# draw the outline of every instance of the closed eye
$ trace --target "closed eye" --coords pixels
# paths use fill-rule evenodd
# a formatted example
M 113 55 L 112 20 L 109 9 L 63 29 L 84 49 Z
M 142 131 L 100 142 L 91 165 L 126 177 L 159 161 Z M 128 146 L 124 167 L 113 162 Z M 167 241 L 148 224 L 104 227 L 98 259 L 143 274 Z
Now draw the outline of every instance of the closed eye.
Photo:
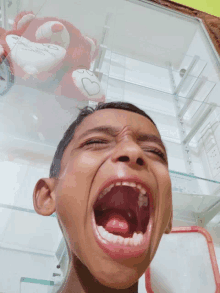
M 145 151 L 151 152 L 157 155 L 165 161 L 166 161 L 166 155 L 161 151 L 159 149 L 149 148 L 150 149 L 145 149 Z
M 82 146 L 94 146 L 94 147 L 103 145 L 108 143 L 108 141 L 103 139 L 91 139 L 86 141 L 80 146 L 84 147 Z M 160 150 L 159 149 L 150 147 L 151 148 L 145 148 L 144 151 L 153 153 L 160 157 L 164 162 L 167 162 L 167 159 L 165 154 Z
M 88 145 L 94 145 L 94 146 L 102 144 L 106 144 L 108 142 L 106 140 L 96 139 L 93 139 L 89 140 L 83 143 L 83 146 Z

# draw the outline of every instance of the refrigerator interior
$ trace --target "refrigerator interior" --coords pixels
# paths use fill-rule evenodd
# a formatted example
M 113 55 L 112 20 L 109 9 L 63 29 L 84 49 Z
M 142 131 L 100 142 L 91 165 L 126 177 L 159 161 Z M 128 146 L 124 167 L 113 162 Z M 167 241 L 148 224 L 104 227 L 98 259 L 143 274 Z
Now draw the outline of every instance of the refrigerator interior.
M 199 20 L 169 10 L 153 4 L 149 1 L 83 0 L 62 0 L 62 7 L 58 0 L 29 0 L 11 1 L 1 0 L 1 27 L 11 29 L 16 15 L 23 10 L 32 11 L 37 17 L 54 16 L 69 21 L 85 35 L 97 40 L 100 47 L 99 54 L 90 69 L 100 81 L 106 96 L 106 102 L 115 101 L 123 101 L 132 103 L 145 111 L 155 121 L 167 150 L 173 193 L 173 203 L 174 213 L 173 226 L 188 226 L 197 225 L 205 228 L 211 233 L 215 246 L 217 258 L 220 266 L 220 104 L 219 100 L 220 82 L 220 60 L 202 24 Z M 1 277 L 0 292 L 49 292 L 56 292 L 67 272 L 68 267 L 68 255 L 55 213 L 49 217 L 42 217 L 34 212 L 32 193 L 38 179 L 48 177 L 50 165 L 57 146 L 65 131 L 76 118 L 80 107 L 97 105 L 95 101 L 81 101 L 54 94 L 54 89 L 57 85 L 57 80 L 53 78 L 43 83 L 34 79 L 22 80 L 16 76 L 10 88 L 5 92 L 6 85 L 7 63 L 2 63 L 1 72 L 5 79 L 0 80 L 1 95 L 0 100 L 0 170 L 2 191 L 0 198 L 1 219 L 0 232 L 0 257 L 4 265 L 0 270 Z M 60 269 L 55 268 L 60 263 Z

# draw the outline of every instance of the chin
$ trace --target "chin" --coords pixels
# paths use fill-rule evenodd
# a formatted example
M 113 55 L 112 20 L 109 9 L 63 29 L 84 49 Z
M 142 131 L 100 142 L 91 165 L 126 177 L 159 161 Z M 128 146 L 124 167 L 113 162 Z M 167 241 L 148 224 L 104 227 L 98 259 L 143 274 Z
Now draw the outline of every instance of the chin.
M 102 272 L 97 272 L 97 276 L 94 276 L 98 281 L 101 284 L 107 287 L 115 289 L 126 289 L 137 283 L 140 276 L 138 275 L 136 270 L 129 269 L 128 268 L 127 273 L 125 269 L 122 274 L 118 272 L 115 274 L 112 273 L 112 270 L 110 274 L 109 275 L 106 271 L 101 273 Z
M 119 280 L 118 280 L 114 282 L 112 279 L 110 283 L 109 284 L 109 280 L 106 282 L 102 280 L 98 282 L 100 282 L 103 285 L 110 288 L 115 289 L 127 289 L 133 285 L 138 282 L 138 279 L 135 279 L 132 283 L 130 278 L 127 279 Z

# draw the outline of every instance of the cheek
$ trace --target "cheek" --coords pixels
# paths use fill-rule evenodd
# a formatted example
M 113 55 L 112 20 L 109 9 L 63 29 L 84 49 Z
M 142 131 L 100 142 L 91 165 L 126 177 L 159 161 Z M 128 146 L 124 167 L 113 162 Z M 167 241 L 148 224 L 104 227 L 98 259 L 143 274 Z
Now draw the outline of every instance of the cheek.
M 168 167 L 164 165 L 160 164 L 155 164 L 155 166 L 153 166 L 152 170 L 157 181 L 158 188 L 159 190 L 159 194 L 164 197 L 168 196 L 170 199 L 171 193 L 172 195 L 171 189 L 172 191 L 171 184 L 171 180 L 169 174 Z
M 161 185 L 162 187 L 160 191 L 160 203 L 161 207 L 160 208 L 161 212 L 160 217 L 161 215 L 161 233 L 164 233 L 167 226 L 170 220 L 171 215 L 172 211 L 172 188 L 171 181 L 168 173 L 167 175 L 163 177 Z
M 76 159 L 69 160 L 69 162 L 64 166 L 59 178 L 59 181 L 56 190 L 56 212 L 58 216 L 66 235 L 69 244 L 76 253 L 77 250 L 77 244 L 81 234 L 83 224 L 84 225 L 87 213 L 88 204 L 91 187 L 96 173 L 100 165 L 100 158 L 99 160 L 93 157 L 84 155 L 83 157 L 79 157 Z
M 154 170 L 154 175 L 156 179 L 157 183 L 157 186 L 155 196 L 154 195 L 155 200 L 156 212 L 155 216 L 156 218 L 155 229 L 155 233 L 158 237 L 162 236 L 166 228 L 169 221 L 172 210 L 172 191 L 171 182 L 169 174 L 169 172 L 166 166 L 157 166 Z M 153 245 L 157 245 L 156 242 L 156 238 Z
M 96 172 L 100 165 L 100 156 L 91 156 L 91 154 L 84 154 L 83 156 L 77 155 L 74 157 L 69 159 L 67 163 L 63 166 L 63 170 L 59 178 L 63 180 L 63 184 L 62 188 L 65 189 L 68 187 L 71 188 L 82 188 L 88 185 L 95 175 Z
M 84 155 L 75 155 L 77 156 L 69 160 L 68 165 L 69 172 L 77 174 L 82 173 L 82 172 L 88 176 L 92 175 L 93 172 L 97 169 L 101 162 L 102 158 L 101 154 L 97 152 L 92 154 L 90 152 L 86 153 L 82 154 Z
M 172 189 L 170 177 L 168 172 L 166 173 L 162 173 L 160 179 L 159 183 L 159 187 L 160 193 L 159 191 L 160 197 L 160 201 L 161 209 L 163 210 L 164 216 L 165 218 L 170 217 L 170 213 L 172 209 Z
M 64 236 L 67 242 L 70 249 L 73 253 L 79 257 L 78 249 L 78 245 L 80 238 L 81 231 L 84 223 L 84 212 L 86 209 L 86 205 L 88 196 L 86 196 L 85 192 L 77 186 L 70 186 L 71 181 L 74 185 L 74 180 L 69 180 L 62 182 L 62 193 L 57 193 L 56 204 L 56 212 L 63 229 Z

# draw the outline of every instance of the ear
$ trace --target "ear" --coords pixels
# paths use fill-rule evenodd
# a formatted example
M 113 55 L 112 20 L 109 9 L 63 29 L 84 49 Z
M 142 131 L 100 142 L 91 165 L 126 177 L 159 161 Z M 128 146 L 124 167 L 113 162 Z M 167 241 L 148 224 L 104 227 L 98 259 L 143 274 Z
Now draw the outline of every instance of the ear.
M 17 25 L 17 29 L 20 29 L 32 21 L 35 17 L 35 15 L 33 14 L 28 14 L 24 15 L 18 22 Z
M 35 211 L 39 214 L 45 216 L 49 216 L 54 213 L 56 209 L 55 206 L 55 197 L 54 193 L 55 183 L 55 179 L 53 178 L 42 178 L 36 183 L 35 188 L 33 194 L 33 202 Z
M 173 214 L 173 210 L 171 213 L 169 222 L 164 233 L 167 234 L 169 234 L 171 232 L 172 228 Z

